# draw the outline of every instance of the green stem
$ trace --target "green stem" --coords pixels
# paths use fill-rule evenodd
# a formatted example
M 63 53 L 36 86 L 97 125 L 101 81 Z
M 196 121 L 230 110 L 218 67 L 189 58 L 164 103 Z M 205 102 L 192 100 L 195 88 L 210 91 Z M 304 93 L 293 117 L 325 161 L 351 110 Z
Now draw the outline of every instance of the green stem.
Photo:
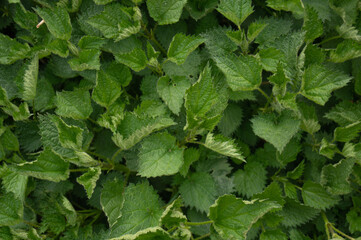
M 177 227 L 178 226 L 174 226 L 166 231 L 169 233 L 170 233 L 176 229 Z
M 268 103 L 269 101 L 270 103 L 271 99 L 261 88 L 257 88 L 257 89 L 267 100 Z
M 88 120 L 94 124 L 97 125 L 99 124 L 94 120 L 89 117 Z
M 354 238 L 344 233 L 335 227 L 331 224 L 329 224 L 332 229 L 344 237 L 351 240 L 356 240 Z
M 334 36 L 326 39 L 317 44 L 317 45 L 321 45 L 330 41 L 341 38 L 341 36 L 337 35 L 339 36 Z
M 194 239 L 195 240 L 200 240 L 210 236 L 210 233 L 208 233 L 206 234 L 201 236 Z
M 111 158 L 111 162 L 114 163 L 115 158 L 119 155 L 122 150 L 120 147 L 113 155 Z
M 37 115 L 35 107 L 35 100 L 34 98 L 32 102 L 33 106 L 33 112 L 34 120 L 37 121 Z
M 154 43 L 157 47 L 164 55 L 165 56 L 167 56 L 167 52 L 166 51 L 162 46 L 157 40 L 154 35 L 154 30 L 150 30 L 152 31 L 150 33 L 149 31 L 143 23 L 141 23 L 142 25 L 142 27 L 145 33 L 146 33 L 145 37 Z
M 201 225 L 212 224 L 213 222 L 211 219 L 210 221 L 200 222 L 185 222 L 185 225 L 190 226 L 197 226 Z

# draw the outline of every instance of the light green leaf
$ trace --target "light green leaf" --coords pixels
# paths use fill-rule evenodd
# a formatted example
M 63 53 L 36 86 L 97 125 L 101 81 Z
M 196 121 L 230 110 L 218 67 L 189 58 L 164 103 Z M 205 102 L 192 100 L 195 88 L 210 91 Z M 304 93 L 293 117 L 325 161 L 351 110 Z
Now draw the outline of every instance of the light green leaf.
M 66 9 L 62 7 L 56 7 L 52 9 L 48 8 L 38 8 L 34 9 L 37 14 L 44 20 L 50 32 L 54 37 L 65 40 L 69 40 L 71 36 L 72 28 L 72 27 L 69 15 Z
M 208 133 L 204 144 L 201 145 L 203 145 L 207 148 L 211 149 L 211 150 L 223 155 L 238 159 L 242 161 L 245 161 L 243 156 L 234 140 L 228 138 L 221 135 L 216 135 L 215 137 L 212 133 Z
M 361 103 L 356 102 L 352 103 L 348 101 L 343 101 L 338 104 L 334 107 L 326 114 L 325 113 L 325 118 L 332 120 L 337 123 L 341 126 L 346 126 L 350 124 L 357 122 L 361 119 Z
M 344 40 L 344 41 L 338 44 L 335 50 L 330 51 L 330 60 L 333 62 L 339 63 L 352 59 L 356 58 L 361 56 L 361 43 L 354 40 Z
M 69 91 L 57 92 L 56 101 L 57 110 L 56 111 L 57 114 L 64 117 L 68 117 L 76 119 L 87 119 L 93 111 L 91 104 L 90 95 L 87 90 L 78 89 L 73 91 Z
M 302 189 L 302 197 L 305 205 L 319 209 L 324 210 L 333 206 L 338 203 L 340 199 L 336 196 L 329 194 L 320 184 L 309 181 L 307 181 L 303 184 Z
M 33 12 L 27 11 L 25 7 L 20 3 L 20 0 L 18 0 L 19 4 L 11 4 L 10 7 L 10 11 L 13 19 L 15 23 L 19 25 L 21 28 L 26 29 L 30 31 L 33 31 L 38 23 L 38 16 Z
M 87 172 L 77 178 L 77 182 L 82 185 L 85 189 L 88 197 L 90 199 L 94 191 L 95 186 L 96 188 L 96 183 L 101 173 L 101 168 L 99 167 L 90 167 Z
M 260 62 L 263 68 L 267 71 L 274 72 L 274 73 L 277 72 L 278 67 L 282 64 L 279 64 L 285 62 L 285 57 L 283 52 L 275 48 L 264 48 L 266 49 L 261 49 L 258 53 L 259 59 L 260 57 Z
M 100 5 L 104 5 L 109 3 L 113 1 L 114 0 L 94 0 L 95 4 Z
M 103 188 L 101 192 L 100 202 L 103 210 L 108 219 L 108 221 L 111 228 L 122 215 L 122 210 L 124 202 L 124 181 L 121 180 L 116 178 L 117 179 L 109 180 L 103 185 Z
M 100 68 L 100 54 L 101 54 L 100 50 L 94 49 L 86 49 L 80 51 L 78 56 L 69 60 L 68 62 L 72 70 L 76 71 L 93 70 L 99 70 Z
M 16 198 L 24 202 L 26 195 L 26 190 L 28 182 L 28 177 L 17 173 L 17 172 L 13 171 L 5 166 L 0 170 L 0 176 L 2 181 L 2 185 L 6 192 L 12 192 Z
M 34 100 L 36 96 L 36 92 L 38 77 L 39 63 L 39 59 L 37 54 L 29 63 L 26 68 L 23 81 L 23 94 L 22 98 L 26 101 L 30 101 Z
M 3 130 L 4 131 L 3 133 L 0 129 L 0 138 L 3 147 L 10 151 L 19 151 L 19 142 L 16 135 L 15 135 L 8 127 Z
M 201 37 L 195 36 L 187 36 L 182 33 L 177 33 L 173 38 L 168 49 L 168 51 L 167 55 L 169 60 L 174 62 L 178 65 L 180 65 L 184 63 L 189 54 L 193 51 L 200 45 L 205 41 Z
M 46 148 L 39 156 L 36 161 L 23 163 L 14 166 L 17 172 L 24 175 L 30 176 L 41 179 L 57 182 L 65 180 L 69 177 L 69 163 L 64 161 L 62 157 L 54 152 L 52 149 Z
M 160 203 L 159 197 L 153 188 L 147 182 L 143 182 L 136 185 L 131 185 L 126 188 L 124 194 L 124 202 L 122 210 L 122 215 L 113 226 L 111 229 L 111 237 L 118 237 L 122 236 L 126 234 L 134 234 L 141 230 L 152 227 L 156 227 L 160 225 L 160 218 L 162 214 L 163 210 Z
M 30 51 L 30 49 L 29 45 L 20 43 L 6 35 L 0 33 L 0 64 L 11 64 L 18 60 L 23 59 L 27 57 Z
M 359 121 L 354 123 L 353 123 L 344 127 L 337 127 L 334 131 L 334 141 L 343 142 L 347 142 L 351 141 L 357 137 L 358 137 L 361 130 L 361 121 Z
M 188 173 L 189 169 L 192 164 L 193 163 L 199 160 L 200 157 L 200 153 L 198 149 L 194 148 L 188 148 L 186 149 L 185 149 L 183 158 L 183 164 L 180 169 L 179 171 L 182 176 L 185 177 Z
M 55 39 L 47 45 L 46 48 L 49 51 L 60 56 L 60 57 L 64 58 L 68 57 L 69 53 L 68 43 L 66 40 L 60 39 Z
M 214 221 L 213 225 L 215 229 L 223 238 L 228 239 L 245 239 L 247 234 L 247 233 L 254 223 L 268 212 L 272 210 L 278 209 L 282 206 L 274 202 L 268 201 L 260 201 L 254 200 L 250 202 L 237 198 L 233 195 L 225 195 L 217 199 L 217 201 L 210 208 L 209 218 Z
M 252 1 L 250 0 L 221 0 L 219 5 L 218 6 L 217 11 L 218 11 L 224 16 L 231 21 L 239 28 L 240 28 L 240 26 L 243 22 L 249 15 L 253 13 Z
M 267 230 L 261 233 L 260 238 L 260 240 L 288 240 L 288 238 L 286 234 L 279 229 L 275 229 L 277 230 Z
M 267 23 L 257 22 L 252 22 L 249 26 L 247 30 L 247 38 L 249 42 L 253 42 L 258 35 L 264 30 L 267 25 Z
M 279 215 L 283 217 L 282 224 L 283 225 L 287 227 L 295 227 L 303 224 L 315 218 L 320 212 L 319 210 L 305 205 L 298 202 L 298 199 L 297 201 L 287 198 L 286 199 L 286 203 L 283 207 L 281 211 L 280 210 Z
M 327 165 L 322 168 L 321 177 L 321 182 L 320 182 L 326 189 L 326 190 L 332 194 L 341 195 L 350 193 L 352 190 L 348 179 L 352 171 L 353 165 L 354 167 L 355 160 L 351 158 L 347 158 L 349 159 L 344 159 L 333 165 L 331 164 Z
M 252 124 L 252 128 L 255 134 L 275 146 L 278 151 L 282 153 L 284 148 L 294 135 L 298 132 L 300 124 L 299 120 L 294 118 L 289 112 L 284 112 L 279 116 L 272 114 L 265 114 L 259 115 L 255 117 L 251 120 Z
M 180 168 L 183 163 L 183 149 L 176 146 L 176 138 L 171 135 L 167 133 L 158 133 L 151 136 L 143 141 L 139 154 L 139 167 L 138 174 L 144 177 L 156 177 L 166 175 L 172 175 L 178 172 Z
M 190 83 L 188 78 L 184 77 L 173 77 L 171 78 L 167 75 L 160 78 L 159 79 L 157 85 L 157 91 L 160 96 L 174 114 L 179 115 L 179 113 L 183 104 L 183 101 L 186 90 L 190 87 Z
M 106 39 L 100 38 L 100 37 L 85 35 L 79 40 L 78 44 L 79 48 L 84 49 L 99 49 L 107 42 Z
M 304 11 L 303 6 L 301 0 L 267 0 L 267 5 L 272 8 L 279 11 L 282 10 L 286 11 L 290 11 L 296 15 L 298 17 L 303 15 Z
M 299 104 L 298 102 L 298 109 L 300 110 L 301 116 L 301 129 L 311 134 L 313 134 L 320 130 L 321 127 L 319 123 L 318 124 L 318 119 L 316 113 L 315 108 L 314 106 L 304 102 L 300 102 Z
M 257 88 L 261 84 L 262 80 L 261 76 L 262 72 L 262 68 L 261 66 L 254 57 L 247 55 L 236 56 L 235 54 L 227 54 L 229 53 L 220 55 L 213 57 L 217 65 L 225 75 L 229 86 L 233 91 L 244 90 L 242 91 L 249 90 L 253 90 Z
M 305 9 L 305 15 L 303 28 L 306 32 L 305 37 L 305 41 L 308 42 L 312 42 L 323 34 L 323 25 L 322 21 L 318 18 L 318 14 L 316 10 L 314 8 L 307 6 Z
M 59 134 L 59 140 L 61 144 L 63 147 L 78 150 L 82 149 L 83 135 L 83 131 L 84 130 L 79 127 L 71 125 L 66 124 L 62 119 L 58 118 L 53 118 L 53 120 L 58 130 Z
M 267 176 L 267 172 L 265 168 L 261 163 L 254 161 L 250 162 L 249 162 L 245 165 L 243 170 L 239 170 L 234 173 L 234 182 L 236 191 L 240 194 L 249 198 L 253 196 L 255 194 L 262 192 L 263 188 L 265 187 Z
M 208 212 L 211 205 L 216 200 L 216 196 L 217 192 L 215 182 L 211 175 L 207 173 L 203 172 L 197 172 L 192 174 L 180 185 L 179 190 L 181 196 L 184 201 L 185 205 L 188 206 L 193 207 L 200 211 L 204 212 Z
M 205 16 L 210 12 L 217 6 L 218 2 L 218 0 L 208 0 L 204 1 L 194 0 L 188 0 L 187 3 L 186 7 L 189 13 L 193 19 L 197 20 L 197 21 Z
M 117 3 L 113 3 L 105 6 L 103 11 L 99 14 L 92 17 L 87 21 L 90 25 L 100 30 L 105 37 L 113 39 L 117 41 L 124 39 L 134 34 L 138 33 L 141 27 L 140 21 L 141 17 L 141 13 L 139 7 L 130 8 L 132 7 L 125 7 Z
M 276 202 L 280 205 L 283 206 L 285 203 L 283 192 L 278 182 L 276 181 L 274 181 L 266 187 L 262 193 L 257 194 L 253 195 L 252 199 L 254 200 L 257 199 L 262 200 L 262 199 L 271 201 Z
M 323 105 L 327 102 L 331 95 L 331 92 L 346 85 L 352 78 L 341 72 L 336 71 L 332 69 L 329 69 L 323 66 L 319 65 L 312 65 L 306 69 L 302 80 L 301 93 L 302 95 L 318 104 Z
M 146 2 L 149 13 L 149 14 L 159 25 L 163 25 L 170 24 L 178 22 L 182 13 L 183 8 L 188 0 L 169 0 L 165 1 L 151 0 L 147 0 Z
M 23 203 L 11 193 L 5 193 L 7 194 L 2 194 L 0 197 L 0 226 L 11 226 L 17 224 L 21 222 L 23 217 Z
M 128 234 L 117 238 L 113 238 L 110 240 L 171 240 L 173 239 L 168 232 L 163 229 L 159 227 L 150 227 L 152 228 L 147 228 L 143 230 L 139 231 L 135 234 Z
M 120 83 L 122 75 L 120 75 L 117 79 L 112 76 L 108 74 L 104 71 L 102 70 L 98 72 L 97 71 L 96 80 L 96 85 L 92 93 L 92 97 L 94 101 L 98 103 L 100 105 L 109 108 L 109 106 L 113 104 L 121 94 L 122 93 L 121 89 L 121 83 Z
M 300 164 L 295 168 L 291 171 L 287 172 L 287 178 L 293 179 L 295 180 L 299 179 L 302 175 L 304 171 L 305 166 L 304 161 L 303 159 Z
M 179 197 L 169 204 L 168 205 L 162 214 L 161 219 L 161 223 L 168 229 L 174 226 L 178 226 L 182 223 L 186 222 L 187 221 L 187 217 L 183 214 L 181 207 L 183 207 L 183 203 L 181 198 Z
M 142 70 L 146 67 L 148 62 L 147 57 L 145 53 L 142 49 L 138 48 L 136 48 L 131 51 L 131 52 L 120 54 L 115 54 L 115 58 L 118 62 L 123 64 L 129 67 L 135 71 L 138 72 Z

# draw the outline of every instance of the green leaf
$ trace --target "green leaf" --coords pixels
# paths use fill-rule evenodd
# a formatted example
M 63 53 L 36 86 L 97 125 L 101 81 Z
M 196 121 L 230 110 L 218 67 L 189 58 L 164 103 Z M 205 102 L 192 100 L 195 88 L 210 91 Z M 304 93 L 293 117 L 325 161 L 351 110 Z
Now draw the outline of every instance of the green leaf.
M 174 62 L 178 65 L 179 65 L 183 64 L 190 53 L 194 51 L 197 47 L 203 43 L 204 41 L 205 40 L 200 37 L 196 36 L 187 36 L 181 33 L 177 33 L 173 38 L 168 49 L 167 55 L 169 60 Z
M 253 42 L 258 35 L 262 32 L 267 25 L 266 23 L 258 22 L 252 22 L 249 26 L 247 30 L 247 38 L 249 42 Z
M 333 159 L 334 155 L 339 151 L 336 145 L 337 144 L 331 143 L 325 138 L 324 137 L 321 141 L 321 145 L 319 149 L 319 153 L 324 156 L 325 156 L 330 159 Z
M 279 11 L 282 10 L 286 11 L 290 11 L 296 15 L 297 16 L 302 16 L 304 12 L 303 6 L 301 1 L 299 0 L 267 0 L 267 6 L 274 9 Z
M 198 149 L 194 148 L 188 148 L 184 150 L 183 163 L 183 164 L 179 170 L 179 172 L 184 178 L 188 174 L 190 166 L 195 162 L 199 160 L 200 156 L 200 153 Z
M 331 95 L 331 92 L 346 85 L 350 80 L 352 78 L 343 73 L 325 67 L 320 65 L 312 65 L 306 69 L 302 80 L 301 93 L 302 95 L 318 104 L 323 105 L 327 102 Z
M 333 206 L 338 203 L 340 199 L 337 197 L 329 194 L 320 184 L 309 181 L 307 181 L 303 184 L 302 189 L 302 197 L 305 205 L 319 209 L 324 210 Z
M 250 0 L 221 0 L 218 6 L 217 11 L 218 11 L 229 20 L 232 21 L 240 30 L 240 26 L 249 15 L 253 13 L 252 1 Z
M 19 142 L 16 136 L 10 129 L 11 128 L 6 128 L 2 134 L 1 134 L 0 135 L 0 139 L 4 148 L 11 151 L 19 151 Z M 1 131 L 0 132 L 1 133 Z
M 190 86 L 190 84 L 189 80 L 185 77 L 174 77 L 170 78 L 170 77 L 166 75 L 158 79 L 157 86 L 157 91 L 160 96 L 174 114 L 179 115 L 182 106 L 184 101 L 183 101 L 186 91 Z
M 98 72 L 97 71 L 96 80 L 96 85 L 92 93 L 92 99 L 100 105 L 109 108 L 109 106 L 113 104 L 120 96 L 122 92 L 121 83 L 121 77 L 117 78 L 113 77 L 113 76 L 108 74 L 104 71 L 102 70 Z
M 297 104 L 301 114 L 301 129 L 311 134 L 313 134 L 320 130 L 321 127 L 319 123 L 318 124 L 318 119 L 316 114 L 315 107 L 312 105 L 302 102 Z
M 120 54 L 115 54 L 115 58 L 118 62 L 123 64 L 129 67 L 135 71 L 138 72 L 142 70 L 146 67 L 148 62 L 147 57 L 145 53 L 142 49 L 138 48 L 136 48 L 131 51 L 131 52 Z
M 249 90 L 253 90 L 259 87 L 262 81 L 261 75 L 262 73 L 262 68 L 261 66 L 254 57 L 247 55 L 236 56 L 235 54 L 224 54 L 213 57 L 217 65 L 224 74 L 226 76 L 227 82 L 229 86 L 233 91 L 237 91 L 241 90 L 244 91 Z
M 52 9 L 48 8 L 38 8 L 34 9 L 37 14 L 44 20 L 50 32 L 54 37 L 65 40 L 69 40 L 71 36 L 72 28 L 69 15 L 66 9 L 62 7 L 56 7 Z
M 10 193 L 5 193 L 7 194 L 2 194 L 0 197 L 0 226 L 11 226 L 17 224 L 21 222 L 23 217 L 23 205 L 21 201 L 14 196 L 14 194 Z
M 206 137 L 205 143 L 201 145 L 203 145 L 207 148 L 211 149 L 211 150 L 223 155 L 238 159 L 245 162 L 244 158 L 239 150 L 239 148 L 235 142 L 234 144 L 234 140 L 228 138 L 221 135 L 216 135 L 215 137 L 212 133 L 208 133 Z
M 60 56 L 61 57 L 65 58 L 68 57 L 69 53 L 68 42 L 65 40 L 60 39 L 56 39 L 54 40 L 46 46 L 46 49 L 51 52 Z
M 29 45 L 20 43 L 6 35 L 0 33 L 0 64 L 11 64 L 18 60 L 23 59 L 27 57 L 30 51 L 30 49 Z
M 303 159 L 300 164 L 295 168 L 291 171 L 287 172 L 287 178 L 294 179 L 294 180 L 299 179 L 302 175 L 304 171 L 305 166 L 304 161 Z
M 46 148 L 38 157 L 36 161 L 23 163 L 16 165 L 18 166 L 13 166 L 16 170 L 18 172 L 25 175 L 30 176 L 41 179 L 57 182 L 65 180 L 69 177 L 69 163 L 64 161 L 62 157 L 54 152 L 52 149 Z
M 352 171 L 353 165 L 354 167 L 355 160 L 351 158 L 347 159 L 344 159 L 335 164 L 334 165 L 330 164 L 327 165 L 322 168 L 321 177 L 321 182 L 320 182 L 326 189 L 326 190 L 332 194 L 339 195 L 347 194 L 351 192 L 352 190 L 348 179 Z
M 305 15 L 303 28 L 306 32 L 305 37 L 305 41 L 308 42 L 312 42 L 323 34 L 323 24 L 321 20 L 318 17 L 317 11 L 313 8 L 308 6 L 305 9 Z
M 178 226 L 182 223 L 186 222 L 187 221 L 187 217 L 182 213 L 182 211 L 181 207 L 183 207 L 183 204 L 181 198 L 177 198 L 171 203 L 167 206 L 162 215 L 161 220 L 162 225 L 167 226 L 165 227 L 170 228 L 174 226 Z
M 260 59 L 260 62 L 263 68 L 267 71 L 273 72 L 275 73 L 281 65 L 280 63 L 286 62 L 285 61 L 285 57 L 283 52 L 275 48 L 265 48 L 267 49 L 263 49 L 258 52 L 258 55 Z
M 261 200 L 263 199 L 276 202 L 280 205 L 283 206 L 285 203 L 283 192 L 278 182 L 274 181 L 266 187 L 262 193 L 254 194 L 252 198 L 253 199 L 257 199 Z
M 254 161 L 250 162 L 249 162 L 244 165 L 244 169 L 243 170 L 241 169 L 235 172 L 233 176 L 234 176 L 234 182 L 236 191 L 240 194 L 249 198 L 253 196 L 255 194 L 262 192 L 262 191 L 266 184 L 267 174 L 267 172 L 265 168 L 261 163 Z
M 147 182 L 143 182 L 136 185 L 131 185 L 126 188 L 124 194 L 124 202 L 122 210 L 122 215 L 112 227 L 111 230 L 111 237 L 119 237 L 126 234 L 134 234 L 141 230 L 152 227 L 156 227 L 160 225 L 160 218 L 162 214 L 163 210 L 161 207 L 159 197 L 155 191 Z
M 59 140 L 62 146 L 66 148 L 70 148 L 72 149 L 79 150 L 82 148 L 83 136 L 83 131 L 84 130 L 79 127 L 66 124 L 62 119 L 58 118 L 54 118 L 53 120 L 58 130 L 59 134 Z
M 219 130 L 220 130 L 223 135 L 228 136 L 232 135 L 237 129 L 240 125 L 242 121 L 243 115 L 243 111 L 241 107 L 237 104 L 233 103 L 230 103 L 227 107 L 224 112 L 221 120 L 218 125 Z
M 193 19 L 198 20 L 202 18 L 208 14 L 210 12 L 217 6 L 218 2 L 217 0 L 208 0 L 204 1 L 194 0 L 188 0 L 187 3 L 186 7 L 189 13 Z
M 286 234 L 280 230 L 278 229 L 274 230 L 267 230 L 261 233 L 260 238 L 260 240 L 287 240 L 288 238 Z
M 122 236 L 118 238 L 113 238 L 110 240 L 169 240 L 173 239 L 168 232 L 159 227 L 150 227 L 152 228 L 147 228 L 143 230 L 139 231 L 135 234 L 129 234 Z
M 361 121 L 359 121 L 352 124 L 348 125 L 344 127 L 337 127 L 334 131 L 334 141 L 343 142 L 347 142 L 351 141 L 357 137 L 359 136 L 359 132 L 361 131 Z
M 111 38 L 117 41 L 130 37 L 130 36 L 139 32 L 141 27 L 140 21 L 141 17 L 141 13 L 139 7 L 130 8 L 132 7 L 125 7 L 117 3 L 113 3 L 105 6 L 103 11 L 99 14 L 92 17 L 87 21 L 90 25 L 100 30 L 103 35 L 107 38 Z
M 142 143 L 139 154 L 139 167 L 138 174 L 144 177 L 155 177 L 167 175 L 171 175 L 176 174 L 179 170 L 183 163 L 183 149 L 178 147 L 176 144 L 176 138 L 171 135 L 167 133 L 157 133 L 145 139 Z
M 251 120 L 252 124 L 252 128 L 255 134 L 273 145 L 278 151 L 278 152 L 282 153 L 284 148 L 294 135 L 299 131 L 300 121 L 291 116 L 288 112 L 284 112 L 278 117 L 273 114 L 265 114 L 259 115 L 255 117 Z
M 146 2 L 149 13 L 150 16 L 160 25 L 172 24 L 178 22 L 182 13 L 183 8 L 188 0 L 173 0 L 165 1 L 151 0 L 147 0 Z
M 9 193 L 12 192 L 17 199 L 21 200 L 21 202 L 24 202 L 26 195 L 26 190 L 28 182 L 28 177 L 17 173 L 17 172 L 13 171 L 5 166 L 0 170 L 0 176 L 2 180 L 2 185 L 5 190 Z
M 35 99 L 36 95 L 37 83 L 38 79 L 39 61 L 38 55 L 36 55 L 29 63 L 26 68 L 23 81 L 23 94 L 22 98 L 26 101 L 31 101 Z
M 113 1 L 114 0 L 94 0 L 95 4 L 100 5 L 104 5 L 109 3 Z
M 208 212 L 210 207 L 214 202 L 216 200 L 216 196 L 217 192 L 215 182 L 211 175 L 207 173 L 203 172 L 197 172 L 192 174 L 180 185 L 179 190 L 180 194 L 183 199 L 186 206 L 194 207 L 199 211 L 204 212 Z
M 93 70 L 99 70 L 100 68 L 100 54 L 101 54 L 100 50 L 94 49 L 86 49 L 80 51 L 78 56 L 69 60 L 68 62 L 72 70 L 76 71 Z
M 64 117 L 68 117 L 76 119 L 87 119 L 93 111 L 91 104 L 90 95 L 87 90 L 78 89 L 73 91 L 69 91 L 57 92 L 56 99 L 56 104 L 57 108 L 56 113 Z
M 210 219 L 213 220 L 213 225 L 215 229 L 223 238 L 230 239 L 245 239 L 247 234 L 247 233 L 254 223 L 268 212 L 272 210 L 279 209 L 281 206 L 274 202 L 268 201 L 259 201 L 255 200 L 250 202 L 243 201 L 242 199 L 237 198 L 233 195 L 225 195 L 219 198 L 218 198 L 214 205 L 211 206 L 209 216 Z
M 82 185 L 85 189 L 88 197 L 90 199 L 94 191 L 95 186 L 96 188 L 96 183 L 101 173 L 101 168 L 99 167 L 92 167 L 88 169 L 88 171 L 79 177 L 77 178 L 77 182 Z
M 100 49 L 106 42 L 106 40 L 102 38 L 94 36 L 85 35 L 79 40 L 78 44 L 79 48 L 84 49 Z
M 359 121 L 361 118 L 361 103 L 352 103 L 347 101 L 343 101 L 338 104 L 334 107 L 329 112 L 325 114 L 325 118 L 332 120 L 337 123 L 341 126 L 346 126 L 354 123 Z
M 108 180 L 103 186 L 103 188 L 101 192 L 100 202 L 103 210 L 106 215 L 110 226 L 111 228 L 122 215 L 122 210 L 124 202 L 124 182 L 121 180 L 116 178 L 112 180 Z
M 361 56 L 361 43 L 353 40 L 344 40 L 344 41 L 338 44 L 335 50 L 331 51 L 330 54 L 330 60 L 333 62 L 339 63 L 352 59 L 356 58 Z

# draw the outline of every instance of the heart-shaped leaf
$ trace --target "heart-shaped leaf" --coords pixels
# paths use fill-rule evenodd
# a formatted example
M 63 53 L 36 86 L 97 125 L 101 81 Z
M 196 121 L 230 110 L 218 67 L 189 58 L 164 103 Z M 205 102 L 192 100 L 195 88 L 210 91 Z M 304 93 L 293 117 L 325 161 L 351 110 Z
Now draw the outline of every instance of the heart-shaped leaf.
M 278 117 L 274 114 L 265 114 L 259 115 L 255 117 L 251 120 L 252 122 L 252 127 L 255 134 L 270 143 L 281 153 L 286 145 L 297 132 L 299 128 L 300 124 L 300 120 L 293 118 L 289 112 L 284 112 Z

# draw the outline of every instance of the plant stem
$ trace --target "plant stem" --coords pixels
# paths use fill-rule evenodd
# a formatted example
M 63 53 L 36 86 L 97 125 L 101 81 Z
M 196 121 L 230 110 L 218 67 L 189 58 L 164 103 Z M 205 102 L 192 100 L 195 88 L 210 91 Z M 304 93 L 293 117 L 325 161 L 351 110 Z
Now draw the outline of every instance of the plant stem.
M 344 237 L 351 240 L 356 240 L 354 238 L 344 233 L 335 227 L 334 228 L 333 224 L 329 223 L 331 224 L 329 224 L 332 229 Z
M 206 234 L 201 236 L 194 239 L 195 240 L 200 240 L 210 236 L 210 233 L 208 233 Z
M 119 155 L 122 150 L 120 147 L 113 155 L 111 158 L 111 162 L 114 163 L 115 158 Z
M 258 91 L 266 98 L 269 103 L 271 99 L 270 98 L 261 88 L 257 88 Z
M 214 222 L 211 220 L 210 221 L 200 222 L 185 222 L 185 225 L 192 226 L 196 226 L 210 224 Z
M 341 38 L 341 36 L 334 36 L 329 38 L 328 38 L 324 40 L 317 44 L 317 45 L 321 45 L 330 41 Z

